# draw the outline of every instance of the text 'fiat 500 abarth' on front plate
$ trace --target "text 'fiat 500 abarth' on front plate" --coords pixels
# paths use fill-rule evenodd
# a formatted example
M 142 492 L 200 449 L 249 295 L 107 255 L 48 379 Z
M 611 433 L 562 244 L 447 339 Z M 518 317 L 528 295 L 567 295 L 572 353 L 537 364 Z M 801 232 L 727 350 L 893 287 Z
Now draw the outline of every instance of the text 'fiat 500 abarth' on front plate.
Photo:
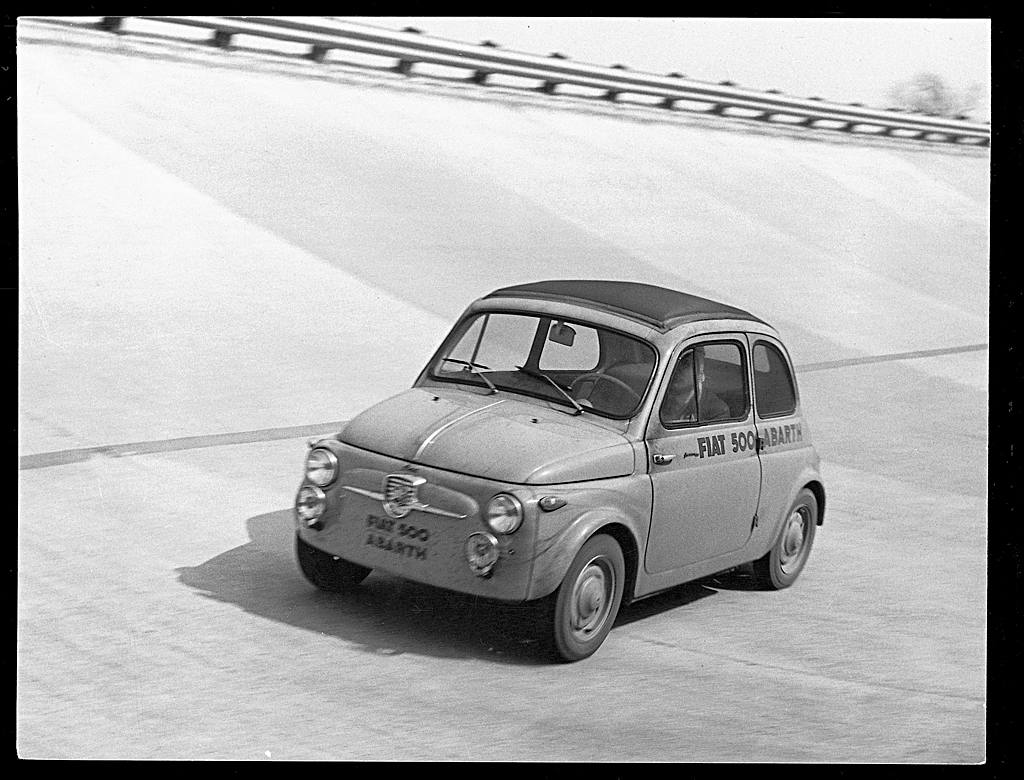
M 295 505 L 297 561 L 307 579 L 322 590 L 341 591 L 357 586 L 374 569 L 430 585 L 505 602 L 536 602 L 540 639 L 563 660 L 575 661 L 593 654 L 608 636 L 621 604 L 749 562 L 762 587 L 781 590 L 794 582 L 804 567 L 825 509 L 825 493 L 789 355 L 776 330 L 747 311 L 673 290 L 633 282 L 557 280 L 502 288 L 470 304 L 411 388 L 362 412 L 335 436 L 312 442 Z

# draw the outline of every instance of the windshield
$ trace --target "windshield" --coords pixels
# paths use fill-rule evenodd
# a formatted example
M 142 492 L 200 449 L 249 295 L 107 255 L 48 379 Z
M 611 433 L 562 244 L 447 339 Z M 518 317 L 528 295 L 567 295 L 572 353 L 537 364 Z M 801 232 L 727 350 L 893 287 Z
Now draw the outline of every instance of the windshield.
M 481 386 L 494 392 L 504 391 L 539 397 L 566 406 L 572 413 L 591 412 L 614 418 L 626 418 L 635 414 L 641 404 L 657 361 L 655 349 L 639 339 L 596 326 L 544 316 L 499 312 L 476 314 L 457 326 L 429 370 L 433 379 Z

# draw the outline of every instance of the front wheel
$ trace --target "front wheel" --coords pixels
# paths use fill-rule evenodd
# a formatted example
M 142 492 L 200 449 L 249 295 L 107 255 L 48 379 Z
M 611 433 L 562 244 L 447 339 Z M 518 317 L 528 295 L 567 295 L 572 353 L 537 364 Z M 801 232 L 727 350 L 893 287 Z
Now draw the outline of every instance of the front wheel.
M 769 552 L 753 563 L 754 573 L 760 585 L 765 589 L 776 590 L 788 587 L 797 579 L 807 560 L 813 543 L 818 516 L 818 504 L 814 495 L 809 489 L 803 489 L 798 495 L 788 514 L 778 537 Z
M 557 592 L 554 603 L 553 628 L 554 649 L 561 658 L 567 661 L 577 661 L 590 656 L 600 647 L 615 621 L 622 599 L 625 577 L 624 557 L 618 543 L 611 536 L 600 534 L 588 540 L 576 555 Z
M 371 569 L 349 562 L 325 552 L 309 544 L 296 535 L 296 554 L 300 569 L 307 580 L 321 590 L 332 592 L 341 592 L 352 589 L 360 583 L 371 573 Z

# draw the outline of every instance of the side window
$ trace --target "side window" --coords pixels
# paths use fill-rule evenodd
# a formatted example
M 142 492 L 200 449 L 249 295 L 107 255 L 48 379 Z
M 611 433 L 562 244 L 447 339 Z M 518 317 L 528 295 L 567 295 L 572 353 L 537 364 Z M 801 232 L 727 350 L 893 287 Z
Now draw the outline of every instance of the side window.
M 709 344 L 703 348 L 706 381 L 703 393 L 699 393 L 700 420 L 738 420 L 747 419 L 749 408 L 749 394 L 744 349 L 734 342 Z
M 795 385 L 787 363 L 783 355 L 775 346 L 759 340 L 754 346 L 753 353 L 755 395 L 758 413 L 761 418 L 782 415 L 792 413 L 796 407 Z
M 592 371 L 597 367 L 600 357 L 600 345 L 596 329 L 574 323 L 571 327 L 574 332 L 571 345 L 558 342 L 550 338 L 546 341 L 538 365 L 542 371 Z M 556 328 L 561 324 L 554 321 L 548 330 Z
M 693 349 L 688 349 L 680 357 L 675 366 L 664 396 L 659 415 L 663 426 L 668 428 L 697 422 L 695 384 L 693 361 Z
M 700 345 L 687 349 L 679 358 L 669 381 L 659 415 L 664 427 L 669 428 L 695 424 L 746 419 L 749 409 L 749 399 L 743 350 L 741 346 L 733 342 L 720 342 Z

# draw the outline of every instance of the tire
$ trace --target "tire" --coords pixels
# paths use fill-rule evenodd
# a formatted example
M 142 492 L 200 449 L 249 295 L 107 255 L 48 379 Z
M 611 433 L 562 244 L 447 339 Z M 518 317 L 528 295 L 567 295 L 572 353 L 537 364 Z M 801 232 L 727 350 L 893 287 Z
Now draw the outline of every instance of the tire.
M 590 656 L 601 646 L 615 621 L 622 599 L 625 576 L 624 558 L 618 543 L 609 535 L 599 534 L 590 538 L 577 553 L 553 599 L 552 619 L 550 625 L 553 650 L 559 659 L 570 662 L 581 660 Z
M 788 587 L 794 583 L 805 565 L 813 544 L 818 517 L 818 504 L 814 495 L 809 489 L 803 489 L 788 512 L 778 537 L 767 554 L 753 562 L 754 573 L 760 587 L 770 590 L 778 590 Z
M 302 573 L 311 584 L 324 591 L 337 593 L 347 591 L 357 586 L 371 573 L 372 569 L 349 562 L 313 547 L 297 535 L 296 540 L 296 556 Z

